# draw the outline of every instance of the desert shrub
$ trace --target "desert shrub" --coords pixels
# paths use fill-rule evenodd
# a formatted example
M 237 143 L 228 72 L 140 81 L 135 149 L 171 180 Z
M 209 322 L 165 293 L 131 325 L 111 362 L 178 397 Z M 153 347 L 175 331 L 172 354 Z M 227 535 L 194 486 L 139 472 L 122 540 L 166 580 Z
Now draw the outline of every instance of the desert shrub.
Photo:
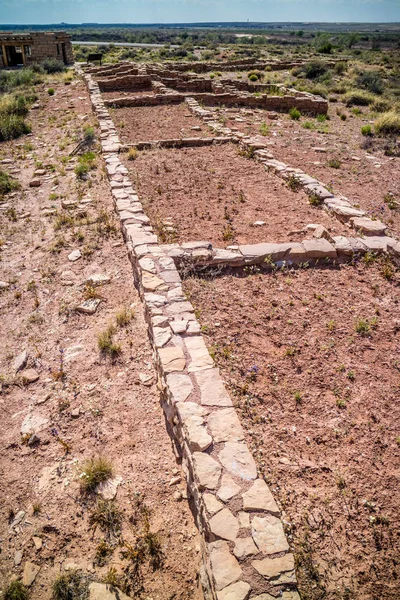
M 319 54 L 331 54 L 333 47 L 332 43 L 328 41 L 326 41 L 319 46 L 317 50 Z
M 383 84 L 381 76 L 375 71 L 368 71 L 358 75 L 356 82 L 358 86 L 367 90 L 372 93 L 377 94 L 383 94 Z
M 24 118 L 28 112 L 28 105 L 27 98 L 20 94 L 5 94 L 0 99 L 0 142 L 20 137 L 22 135 L 30 132 L 30 126 L 26 124 Z
M 376 133 L 382 135 L 400 135 L 400 114 L 394 111 L 390 111 L 383 114 L 375 121 L 374 125 Z
M 66 66 L 60 61 L 53 59 L 50 58 L 45 60 L 41 63 L 41 65 L 46 73 L 51 74 L 56 73 L 63 72 L 66 70 Z
M 380 112 L 386 112 L 390 110 L 391 104 L 390 102 L 386 100 L 381 98 L 377 98 L 374 102 L 371 107 L 373 111 Z
M 25 121 L 23 117 L 17 115 L 13 115 L 5 114 L 0 113 L 0 142 L 15 139 L 25 134 L 30 133 L 31 129 L 29 125 Z
M 312 61 L 308 63 L 303 67 L 303 72 L 306 78 L 311 79 L 315 79 L 323 75 L 327 72 L 327 68 L 323 62 L 319 61 Z
M 289 112 L 290 118 L 294 120 L 299 120 L 301 116 L 301 114 L 299 110 L 296 108 L 294 107 L 289 110 Z
M 362 135 L 367 137 L 368 136 L 372 136 L 372 131 L 371 124 L 370 126 L 369 124 L 362 127 L 361 126 L 361 131 Z
M 22 116 L 26 116 L 28 112 L 28 102 L 26 96 L 19 94 L 4 94 L 0 99 L 0 114 L 4 114 Z
M 89 145 L 93 144 L 95 137 L 95 131 L 93 127 L 89 126 L 86 126 L 83 133 L 84 137 L 84 140 L 87 145 Z
M 365 91 L 361 90 L 351 90 L 344 95 L 344 100 L 347 106 L 367 106 L 373 103 L 375 99 L 375 96 Z
M 249 80 L 255 82 L 253 81 L 258 81 L 260 78 L 260 72 L 258 71 L 253 71 L 248 73 L 248 78 Z
M 137 156 L 138 156 L 138 152 L 136 148 L 132 147 L 133 148 L 130 148 L 127 154 L 127 159 L 130 161 L 136 160 Z
M 54 88 L 49 88 L 47 91 L 47 92 L 49 96 L 53 96 L 55 93 L 55 92 Z
M 328 96 L 328 90 L 324 85 L 320 84 L 316 84 L 311 87 L 309 91 L 313 94 L 319 96 L 323 98 L 327 98 Z
M 5 592 L 4 600 L 28 600 L 29 595 L 28 590 L 21 581 L 15 580 L 10 583 Z
M 90 152 L 86 152 L 79 157 L 78 163 L 75 168 L 74 171 L 78 179 L 84 179 L 90 170 L 94 168 L 95 164 L 95 153 L 88 151 Z
M 344 62 L 337 62 L 335 66 L 335 72 L 339 75 L 340 75 L 344 74 L 347 69 L 347 64 Z
M 15 89 L 22 86 L 29 86 L 34 85 L 41 82 L 42 80 L 39 73 L 35 72 L 33 69 L 29 68 L 30 69 L 22 69 L 14 71 L 0 71 L 0 92 L 9 92 Z
M 60 574 L 53 583 L 52 596 L 52 600 L 86 600 L 89 596 L 89 578 L 77 570 L 73 570 L 66 573 Z
M 12 191 L 19 188 L 20 186 L 18 182 L 10 177 L 8 173 L 0 169 L 0 199 Z
M 113 475 L 113 465 L 107 458 L 100 456 L 88 459 L 82 464 L 80 474 L 79 473 L 81 492 L 85 494 L 93 493 L 99 484 L 110 479 Z

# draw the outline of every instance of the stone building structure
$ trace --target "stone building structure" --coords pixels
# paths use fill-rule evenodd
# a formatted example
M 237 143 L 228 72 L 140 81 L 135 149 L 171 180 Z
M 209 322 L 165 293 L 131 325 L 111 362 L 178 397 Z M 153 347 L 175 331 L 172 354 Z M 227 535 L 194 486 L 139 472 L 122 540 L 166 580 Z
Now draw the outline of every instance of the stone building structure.
M 35 63 L 39 63 L 47 59 L 55 59 L 67 65 L 74 62 L 71 42 L 70 37 L 67 33 L 61 31 L 57 32 L 24 32 L 20 33 L 4 32 L 0 32 L 0 69 L 9 67 L 28 66 Z

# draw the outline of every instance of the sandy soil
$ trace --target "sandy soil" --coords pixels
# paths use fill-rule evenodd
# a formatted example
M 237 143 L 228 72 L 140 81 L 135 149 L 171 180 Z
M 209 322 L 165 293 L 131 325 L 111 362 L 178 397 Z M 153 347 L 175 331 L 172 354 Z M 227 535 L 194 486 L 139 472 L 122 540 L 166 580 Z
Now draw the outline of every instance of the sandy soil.
M 343 232 L 343 225 L 324 212 L 310 206 L 305 192 L 292 192 L 281 179 L 265 171 L 262 165 L 239 155 L 238 146 L 231 145 L 175 150 L 156 150 L 140 152 L 136 160 L 125 162 L 137 186 L 139 195 L 154 225 L 170 217 L 177 232 L 176 241 L 193 241 L 206 240 L 220 246 L 226 246 L 233 242 L 252 243 L 265 241 L 278 242 L 304 239 L 304 234 L 299 231 L 310 223 L 323 223 L 335 236 Z M 265 222 L 262 226 L 252 226 L 257 221 Z
M 259 465 L 284 509 L 288 533 L 295 552 L 302 599 L 398 599 L 398 541 L 397 528 L 399 517 L 396 490 L 399 484 L 399 438 L 398 423 L 399 341 L 398 272 L 390 282 L 382 276 L 382 266 L 361 264 L 338 269 L 289 271 L 266 275 L 256 274 L 246 277 L 234 274 L 212 279 L 188 279 L 185 287 L 198 312 L 209 346 L 231 389 L 251 446 Z M 366 336 L 355 331 L 362 318 L 368 322 Z
M 202 121 L 191 114 L 185 104 L 174 105 L 118 108 L 111 111 L 114 122 L 117 127 L 122 143 L 133 143 L 143 141 L 169 139 L 173 139 L 183 137 L 212 137 L 213 135 L 208 128 Z M 200 127 L 200 130 L 192 130 L 191 127 Z
M 29 114 L 34 134 L 0 146 L 0 160 L 12 158 L 13 162 L 0 167 L 15 172 L 22 190 L 6 197 L 0 205 L 1 250 L 0 279 L 11 284 L 0 294 L 0 312 L 2 316 L 0 359 L 0 405 L 2 413 L 0 475 L 0 537 L 1 541 L 0 590 L 4 590 L 12 577 L 20 577 L 27 560 L 41 568 L 30 590 L 32 598 L 50 600 L 52 583 L 59 574 L 74 566 L 95 580 L 101 580 L 112 567 L 119 575 L 129 564 L 121 555 L 123 541 L 133 544 L 141 531 L 142 523 L 135 521 L 138 497 L 149 510 L 150 528 L 161 544 L 162 565 L 153 571 L 147 558 L 142 566 L 143 598 L 201 600 L 197 578 L 200 561 L 198 534 L 186 500 L 182 474 L 174 457 L 159 400 L 141 304 L 133 285 L 132 274 L 121 235 L 114 220 L 111 196 L 99 155 L 87 182 L 78 182 L 73 171 L 75 161 L 66 158 L 75 146 L 83 126 L 93 123 L 87 91 L 80 81 L 68 87 L 55 83 L 56 94 L 51 98 L 40 88 L 40 109 Z M 114 475 L 121 478 L 115 502 L 123 518 L 121 536 L 107 536 L 99 527 L 94 531 L 89 520 L 97 500 L 80 494 L 79 475 L 84 459 L 104 455 L 113 465 Z M 102 302 L 93 316 L 75 310 L 84 299 L 84 280 L 96 273 L 109 275 L 111 282 L 95 290 Z M 99 353 L 97 338 L 112 322 L 116 327 L 114 339 L 122 351 L 113 361 Z M 21 425 L 29 414 L 46 419 L 36 441 L 21 435 Z M 96 561 L 96 550 L 104 539 L 112 549 L 101 567 Z M 29 354 L 26 368 L 16 375 L 13 361 L 25 348 Z M 91 201 L 85 208 L 63 209 L 60 202 L 78 201 L 90 194 Z M 37 167 L 46 169 L 39 188 L 27 187 Z M 117 313 L 129 309 L 134 316 L 126 325 L 116 326 Z M 27 368 L 35 370 L 39 379 L 32 384 L 23 383 Z M 83 257 L 70 263 L 68 255 L 79 248 Z M 60 216 L 73 215 L 72 222 L 60 224 Z M 21 511 L 25 513 L 19 523 L 11 524 Z
M 298 167 L 332 187 L 334 191 L 343 193 L 354 203 L 373 216 L 382 220 L 391 227 L 396 236 L 400 236 L 400 207 L 392 210 L 385 201 L 385 196 L 391 192 L 400 206 L 400 158 L 385 156 L 384 151 L 385 143 L 383 139 L 370 141 L 361 135 L 361 127 L 371 122 L 367 114 L 356 115 L 341 103 L 330 103 L 329 113 L 330 119 L 324 123 L 320 123 L 315 119 L 304 116 L 298 122 L 290 119 L 288 115 L 279 114 L 277 120 L 270 121 L 265 111 L 254 111 L 253 115 L 248 111 L 227 112 L 227 125 L 249 134 L 260 134 L 260 126 L 264 121 L 270 128 L 269 134 L 265 138 L 276 158 L 287 162 L 290 166 Z M 305 122 L 310 122 L 315 129 L 309 130 L 302 127 Z M 343 122 L 337 112 L 347 115 L 347 119 Z

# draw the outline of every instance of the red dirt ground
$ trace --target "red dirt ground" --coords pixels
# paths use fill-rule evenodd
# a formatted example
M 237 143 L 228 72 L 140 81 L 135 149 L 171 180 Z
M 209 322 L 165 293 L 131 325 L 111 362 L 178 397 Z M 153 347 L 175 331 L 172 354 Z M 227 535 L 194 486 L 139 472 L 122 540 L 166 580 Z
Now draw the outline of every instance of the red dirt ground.
M 243 244 L 266 241 L 279 242 L 304 239 L 304 233 L 290 234 L 301 229 L 310 223 L 323 223 L 335 236 L 344 231 L 344 226 L 325 212 L 310 206 L 305 192 L 292 192 L 281 179 L 270 173 L 260 164 L 240 156 L 237 146 L 231 144 L 211 147 L 180 149 L 165 149 L 140 152 L 135 161 L 125 161 L 146 211 L 154 224 L 171 217 L 177 232 L 176 242 L 208 240 L 219 246 L 227 246 L 235 241 Z M 255 221 L 264 221 L 265 225 L 253 227 Z M 232 236 L 227 235 L 229 224 L 232 228 Z
M 133 143 L 142 141 L 172 139 L 183 137 L 212 137 L 213 135 L 208 128 L 202 121 L 191 114 L 184 103 L 176 105 L 133 107 L 128 107 L 111 110 L 111 115 L 116 126 L 119 132 L 120 138 L 123 143 Z M 191 130 L 191 128 L 195 126 L 201 126 L 201 131 Z
M 397 237 L 400 237 L 400 207 L 395 210 L 390 209 L 384 199 L 385 195 L 392 192 L 400 206 L 400 158 L 384 156 L 384 139 L 369 141 L 361 134 L 361 126 L 371 123 L 367 113 L 357 116 L 341 103 L 331 104 L 329 111 L 330 119 L 323 124 L 319 123 L 316 119 L 304 116 L 298 122 L 290 119 L 288 115 L 278 113 L 278 119 L 270 122 L 265 111 L 255 111 L 253 116 L 243 111 L 237 112 L 238 117 L 244 119 L 246 123 L 241 123 L 232 118 L 232 113 L 227 113 L 228 118 L 227 125 L 245 133 L 260 134 L 260 124 L 265 121 L 270 128 L 270 133 L 265 139 L 277 159 L 286 162 L 293 167 L 299 167 L 307 173 L 347 196 L 353 204 L 358 205 L 371 215 L 382 220 L 390 226 Z M 320 133 L 316 130 L 303 129 L 302 124 L 307 121 L 311 122 L 315 128 L 325 129 L 328 133 Z M 340 164 L 339 168 L 334 168 L 328 164 L 333 159 L 337 159 Z M 337 112 L 347 115 L 347 119 L 343 122 Z M 321 153 L 312 148 L 323 148 L 327 152 Z
M 399 430 L 399 357 L 400 343 L 399 274 L 395 274 L 393 281 L 386 281 L 381 272 L 382 266 L 361 264 L 334 269 L 289 271 L 245 277 L 237 273 L 212 279 L 188 279 L 185 288 L 199 313 L 210 351 L 214 355 L 233 394 L 250 444 L 275 496 L 283 507 L 290 539 L 295 552 L 302 599 L 313 600 L 344 598 L 398 600 L 399 574 L 398 500 L 400 443 Z M 368 320 L 366 336 L 357 333 L 355 327 L 360 319 Z
M 140 495 L 150 511 L 150 530 L 158 534 L 165 560 L 161 569 L 153 571 L 147 562 L 143 567 L 145 598 L 199 600 L 203 594 L 198 590 L 199 538 L 185 495 L 183 475 L 175 460 L 160 404 L 141 302 L 134 288 L 131 268 L 122 239 L 113 216 L 113 205 L 109 185 L 103 174 L 104 164 L 98 154 L 88 182 L 77 182 L 73 170 L 77 158 L 67 161 L 85 125 L 94 124 L 86 88 L 78 81 L 68 88 L 54 81 L 55 95 L 50 98 L 46 91 L 49 84 L 37 88 L 41 107 L 28 115 L 34 134 L 0 146 L 0 159 L 14 159 L 11 165 L 1 165 L 2 169 L 19 169 L 15 176 L 23 187 L 0 204 L 1 251 L 0 280 L 11 283 L 0 295 L 1 328 L 0 369 L 1 454 L 0 465 L 0 537 L 1 541 L 0 590 L 4 590 L 12 577 L 20 577 L 27 560 L 41 568 L 29 592 L 32 599 L 49 600 L 54 579 L 72 564 L 94 579 L 101 580 L 112 566 L 119 572 L 126 561 L 121 558 L 121 547 L 116 543 L 104 567 L 95 566 L 96 546 L 107 537 L 100 529 L 92 530 L 88 519 L 96 502 L 79 494 L 79 469 L 86 458 L 103 454 L 112 462 L 115 474 L 122 477 L 115 500 L 124 517 L 122 532 L 125 540 L 132 542 L 137 532 L 130 520 L 134 514 L 135 499 Z M 131 306 L 135 316 L 127 326 L 117 328 L 114 341 L 121 345 L 121 353 L 114 362 L 99 353 L 97 335 L 115 322 L 117 311 Z M 94 316 L 81 314 L 75 309 L 83 300 L 83 281 L 95 272 L 111 276 L 111 283 L 97 289 L 102 301 Z M 40 441 L 29 447 L 20 434 L 21 424 L 30 411 L 50 420 L 39 434 Z M 29 350 L 28 367 L 35 369 L 40 377 L 37 382 L 25 386 L 13 368 L 15 357 L 25 348 Z M 77 215 L 81 209 L 62 209 L 61 200 L 77 200 L 88 193 L 93 197 L 80 221 Z M 57 228 L 57 216 L 42 212 L 56 209 L 59 215 L 74 215 L 76 225 Z M 39 162 L 47 172 L 39 188 L 27 187 Z M 9 523 L 21 510 L 26 514 L 20 525 L 10 530 Z M 80 249 L 84 257 L 71 263 L 67 257 L 73 249 Z M 43 545 L 39 551 L 34 548 L 33 536 L 41 538 Z M 22 564 L 13 565 L 17 551 L 22 551 Z M 140 373 L 149 377 L 148 385 L 141 384 Z M 70 98 L 75 97 L 75 109 L 69 109 Z M 47 471 L 48 476 L 40 488 L 39 480 Z M 35 502 L 40 508 L 38 514 L 32 514 Z M 69 359 L 70 350 L 75 347 L 77 354 Z M 175 485 L 170 485 L 171 478 L 180 478 Z M 57 239 L 60 245 L 57 252 L 53 246 Z
M 103 98 L 108 100 L 111 99 L 125 97 L 134 97 L 149 96 L 153 96 L 156 94 L 151 90 L 146 90 L 142 91 L 136 91 L 132 92 L 120 91 L 110 91 L 106 92 L 106 91 L 102 92 L 102 94 Z

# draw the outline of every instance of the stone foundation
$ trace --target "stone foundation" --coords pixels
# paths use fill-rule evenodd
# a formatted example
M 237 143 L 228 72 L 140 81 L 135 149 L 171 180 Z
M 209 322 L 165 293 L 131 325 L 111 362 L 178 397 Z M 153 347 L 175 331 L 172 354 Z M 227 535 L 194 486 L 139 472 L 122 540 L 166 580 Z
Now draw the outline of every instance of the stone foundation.
M 176 453 L 181 461 L 195 513 L 196 522 L 203 539 L 202 546 L 203 564 L 202 583 L 207 600 L 264 600 L 269 594 L 289 600 L 298 600 L 293 556 L 290 552 L 280 515 L 280 510 L 264 480 L 258 476 L 256 464 L 244 440 L 244 434 L 230 397 L 203 340 L 191 303 L 184 297 L 180 277 L 173 260 L 158 243 L 125 168 L 117 155 L 121 147 L 115 128 L 102 100 L 98 85 L 90 75 L 85 75 L 94 110 L 99 120 L 102 148 L 115 205 L 120 221 L 133 269 L 134 282 L 142 298 L 152 344 L 163 408 L 172 432 Z

